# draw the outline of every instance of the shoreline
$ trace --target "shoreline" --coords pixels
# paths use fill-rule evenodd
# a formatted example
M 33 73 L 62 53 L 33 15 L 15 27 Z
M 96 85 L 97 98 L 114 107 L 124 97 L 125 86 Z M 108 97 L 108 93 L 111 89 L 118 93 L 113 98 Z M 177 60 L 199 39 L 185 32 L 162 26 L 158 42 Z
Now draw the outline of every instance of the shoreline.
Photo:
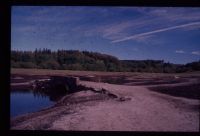
M 118 84 L 112 84 L 99 82 L 85 81 L 80 81 L 80 85 L 85 86 L 86 90 L 79 91 L 62 97 L 54 106 L 45 108 L 37 112 L 22 115 L 11 119 L 11 130 L 73 130 L 77 131 L 81 130 L 94 131 L 176 131 L 187 132 L 185 131 L 199 132 L 199 113 L 198 111 L 200 103 L 198 99 L 190 99 L 182 97 L 176 97 L 171 95 L 149 90 L 148 86 L 141 85 L 141 86 Z M 192 79 L 188 82 L 170 84 L 162 84 L 156 86 L 167 86 L 169 87 L 187 85 L 194 83 Z

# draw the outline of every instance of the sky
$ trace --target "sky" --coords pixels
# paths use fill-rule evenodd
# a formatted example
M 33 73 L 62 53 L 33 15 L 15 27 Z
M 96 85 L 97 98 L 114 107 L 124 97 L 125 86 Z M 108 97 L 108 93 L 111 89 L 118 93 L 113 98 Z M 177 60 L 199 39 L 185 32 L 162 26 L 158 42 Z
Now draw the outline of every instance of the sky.
M 37 48 L 47 48 L 53 50 L 63 49 L 68 50 L 77 50 L 98 52 L 115 56 L 122 60 L 144 60 L 148 59 L 161 60 L 168 62 L 179 64 L 185 64 L 191 62 L 200 60 L 200 8 L 178 7 L 113 7 L 105 6 L 107 7 L 95 6 L 13 6 L 11 14 L 11 49 L 14 50 L 33 51 Z

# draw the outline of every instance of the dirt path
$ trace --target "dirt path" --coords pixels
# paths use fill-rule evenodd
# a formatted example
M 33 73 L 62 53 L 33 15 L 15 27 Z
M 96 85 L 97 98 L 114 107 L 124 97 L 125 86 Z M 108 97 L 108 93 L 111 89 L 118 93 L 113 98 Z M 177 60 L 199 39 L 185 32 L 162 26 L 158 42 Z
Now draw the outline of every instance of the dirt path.
M 19 122 L 14 124 L 11 129 L 33 129 L 66 130 L 83 130 L 106 131 L 199 131 L 199 111 L 195 108 L 199 105 L 199 101 L 190 99 L 182 98 L 175 97 L 150 91 L 146 88 L 141 86 L 136 86 L 116 85 L 104 83 L 97 83 L 93 82 L 81 81 L 81 84 L 88 87 L 99 88 L 103 88 L 120 97 L 128 97 L 132 100 L 123 101 L 119 101 L 116 99 L 111 99 L 99 101 L 88 101 L 90 102 L 75 104 L 70 109 L 68 105 L 57 107 L 56 111 L 51 109 L 49 110 L 31 114 L 31 118 L 27 117 L 23 119 L 23 117 L 18 118 L 21 122 L 16 119 L 12 122 Z M 74 97 L 79 94 L 73 93 Z
M 86 106 L 81 110 L 75 114 L 68 116 L 64 116 L 59 119 L 55 121 L 50 129 L 63 130 L 87 130 L 110 131 L 199 131 L 199 113 L 190 107 L 199 104 L 199 101 L 182 98 L 178 98 L 166 95 L 148 91 L 146 88 L 142 87 L 130 86 L 118 85 L 114 85 L 102 83 L 83 82 L 81 83 L 85 85 L 94 87 L 99 88 L 103 87 L 118 95 L 131 97 L 131 101 L 125 101 L 121 102 L 112 100 L 100 102 L 94 106 Z

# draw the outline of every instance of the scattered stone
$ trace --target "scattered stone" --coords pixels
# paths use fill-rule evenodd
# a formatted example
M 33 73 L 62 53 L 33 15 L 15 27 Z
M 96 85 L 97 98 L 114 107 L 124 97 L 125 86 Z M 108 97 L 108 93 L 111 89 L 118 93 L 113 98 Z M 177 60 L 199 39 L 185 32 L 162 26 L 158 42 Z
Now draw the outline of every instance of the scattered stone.
M 120 96 L 119 101 L 127 101 L 132 99 L 128 97 L 127 97 L 121 97 Z
M 125 101 L 125 97 L 121 97 L 120 96 L 119 101 Z
M 108 93 L 107 90 L 106 91 L 103 87 L 101 90 L 102 94 L 104 94 Z
M 114 94 L 110 93 L 106 94 L 110 97 L 114 98 L 118 98 L 118 96 Z

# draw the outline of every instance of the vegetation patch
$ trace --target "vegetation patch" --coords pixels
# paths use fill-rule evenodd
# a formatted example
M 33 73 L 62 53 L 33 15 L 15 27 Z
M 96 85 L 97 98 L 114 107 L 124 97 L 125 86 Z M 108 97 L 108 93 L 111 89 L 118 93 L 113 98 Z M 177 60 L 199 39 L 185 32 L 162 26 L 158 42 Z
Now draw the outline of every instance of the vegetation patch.
M 121 72 L 139 72 L 162 73 L 176 73 L 196 71 L 200 71 L 200 61 L 190 63 L 183 65 L 178 64 L 174 64 L 167 62 L 167 63 L 162 60 L 119 60 L 117 57 L 105 54 L 100 54 L 102 53 L 84 51 L 72 50 L 64 50 L 52 51 L 49 49 L 37 49 L 34 51 L 11 51 L 11 67 L 14 68 L 28 68 L 49 69 L 68 70 L 91 71 L 98 71 Z

